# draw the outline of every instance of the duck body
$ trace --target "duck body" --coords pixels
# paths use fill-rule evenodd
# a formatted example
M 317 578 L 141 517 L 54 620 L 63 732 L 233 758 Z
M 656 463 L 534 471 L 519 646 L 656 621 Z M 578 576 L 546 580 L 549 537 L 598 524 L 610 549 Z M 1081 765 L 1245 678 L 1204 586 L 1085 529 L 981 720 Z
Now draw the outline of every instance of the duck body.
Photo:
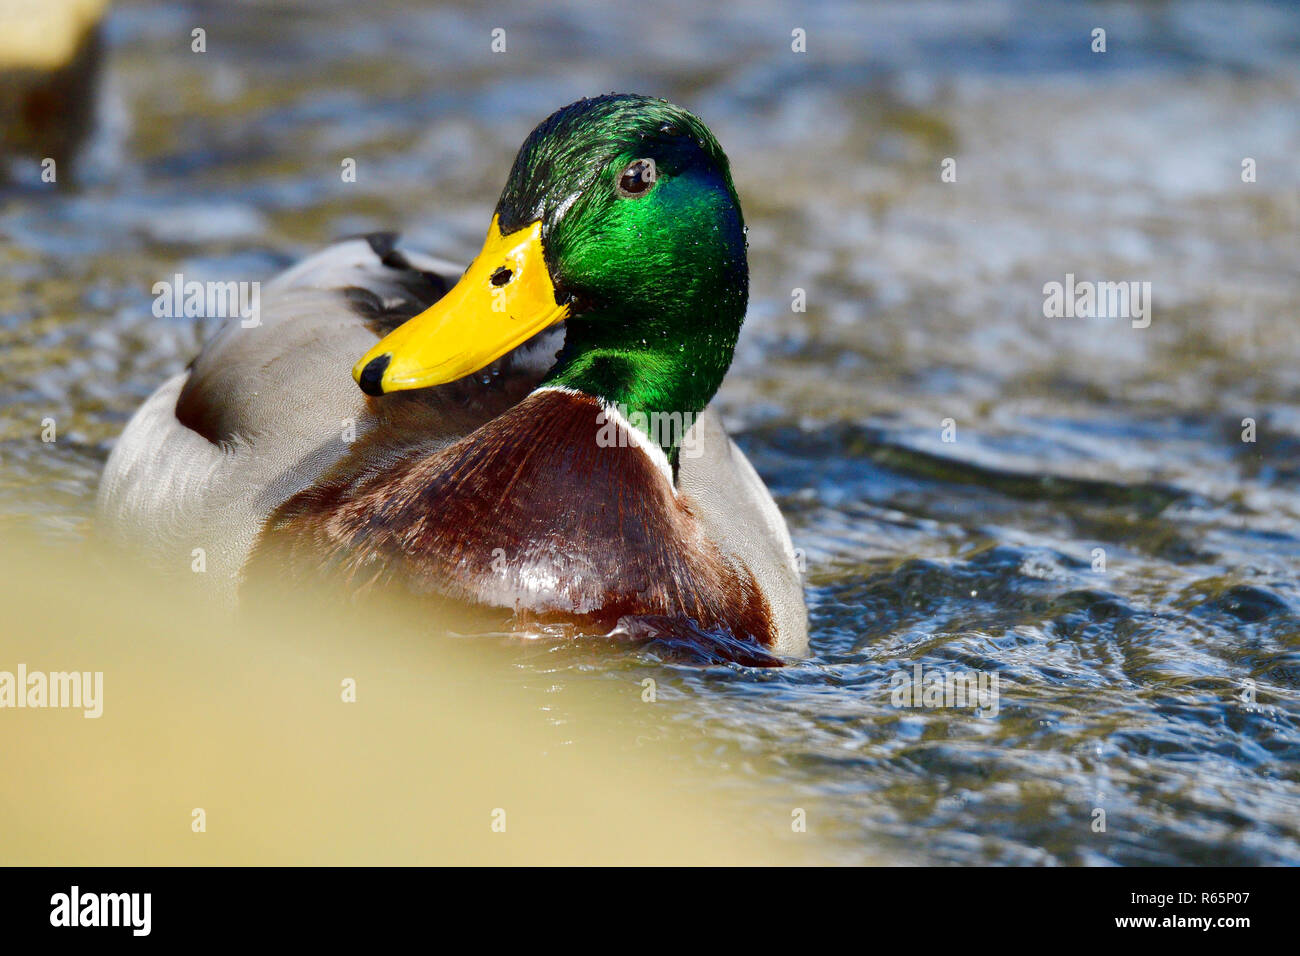
M 778 645 L 778 625 L 753 572 L 738 555 L 725 553 L 698 515 L 699 501 L 678 490 L 670 473 L 633 438 L 632 427 L 613 421 L 619 436 L 603 447 L 599 439 L 610 412 L 591 396 L 544 387 L 466 437 L 446 447 L 401 458 L 378 473 L 343 468 L 286 502 L 272 517 L 265 535 L 268 545 L 285 547 L 292 560 L 313 561 L 320 555 L 354 579 L 399 579 L 414 590 L 431 587 L 466 601 L 513 609 L 542 620 L 562 619 L 608 632 L 624 617 L 684 615 L 704 629 L 725 627 L 736 637 L 770 647 Z
M 101 519 L 116 537 L 143 542 L 161 563 L 188 572 L 195 549 L 202 549 L 210 577 L 233 596 L 244 582 L 325 575 L 353 593 L 396 586 L 442 601 L 503 610 L 521 626 L 558 622 L 574 633 L 607 633 L 638 621 L 686 623 L 688 633 L 720 632 L 772 659 L 807 653 L 806 612 L 791 539 L 769 492 L 707 404 L 686 407 L 679 434 L 664 441 L 644 428 L 642 387 L 659 388 L 666 375 L 632 348 L 614 347 L 631 321 L 603 325 L 585 316 L 583 304 L 608 298 L 564 287 L 562 267 L 537 265 L 549 256 L 545 215 L 509 224 L 504 196 L 484 250 L 467 271 L 402 247 L 390 234 L 365 237 L 333 246 L 265 284 L 258 327 L 228 319 L 188 370 L 165 384 L 137 411 L 108 460 L 99 495 Z M 472 311 L 477 286 L 505 301 L 505 317 Z M 615 156 L 614 174 L 626 166 L 626 156 Z

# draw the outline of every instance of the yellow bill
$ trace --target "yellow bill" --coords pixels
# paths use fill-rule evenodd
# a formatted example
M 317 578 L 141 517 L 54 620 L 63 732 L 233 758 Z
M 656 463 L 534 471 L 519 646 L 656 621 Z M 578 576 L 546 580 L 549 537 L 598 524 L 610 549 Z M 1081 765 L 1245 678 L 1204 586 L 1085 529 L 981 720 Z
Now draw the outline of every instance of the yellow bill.
M 373 346 L 354 366 L 352 376 L 367 394 L 375 395 L 448 383 L 479 370 L 544 329 L 566 319 L 568 307 L 557 303 L 543 253 L 540 221 L 502 236 L 497 218 L 494 216 L 483 248 L 459 282 L 430 308 L 405 322 Z

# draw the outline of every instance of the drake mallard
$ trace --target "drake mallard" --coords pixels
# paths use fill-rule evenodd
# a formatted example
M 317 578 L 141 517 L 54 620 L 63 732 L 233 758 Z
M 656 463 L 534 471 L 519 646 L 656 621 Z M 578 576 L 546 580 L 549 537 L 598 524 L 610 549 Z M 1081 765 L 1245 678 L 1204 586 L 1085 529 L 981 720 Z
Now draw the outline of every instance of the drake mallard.
M 607 632 L 630 621 L 685 622 L 698 632 L 721 632 L 758 652 L 790 657 L 807 651 L 806 612 L 790 534 L 766 487 L 708 406 L 731 362 L 749 297 L 745 226 L 726 156 L 706 126 L 691 113 L 657 98 L 608 94 L 571 104 L 546 119 L 527 138 L 514 161 L 480 253 L 465 271 L 407 248 L 391 233 L 343 241 L 276 277 L 262 289 L 260 325 L 229 319 L 186 371 L 161 386 L 135 414 L 109 458 L 99 493 L 100 515 L 115 533 L 141 541 L 174 567 L 187 568 L 195 549 L 203 548 L 208 573 L 235 586 L 256 574 L 339 572 L 352 590 L 396 583 L 439 599 L 504 609 L 521 622 L 559 622 L 583 632 Z

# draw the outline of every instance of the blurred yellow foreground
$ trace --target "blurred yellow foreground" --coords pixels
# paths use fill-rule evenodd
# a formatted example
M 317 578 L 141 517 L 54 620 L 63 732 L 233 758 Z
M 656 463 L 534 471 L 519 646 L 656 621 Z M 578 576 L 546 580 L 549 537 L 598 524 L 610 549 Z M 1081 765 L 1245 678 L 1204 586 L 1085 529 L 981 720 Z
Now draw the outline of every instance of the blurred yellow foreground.
M 103 671 L 103 716 L 86 719 L 81 709 L 0 709 L 0 864 L 271 864 L 774 863 L 806 858 L 811 834 L 791 835 L 792 798 L 755 794 L 750 783 L 727 799 L 683 755 L 700 740 L 669 738 L 653 708 L 675 705 L 643 702 L 640 670 L 621 682 L 563 674 L 554 684 L 541 669 L 518 666 L 531 649 L 522 644 L 432 636 L 415 608 L 395 608 L 390 618 L 341 614 L 304 595 L 285 594 L 272 615 L 234 619 L 141 572 L 127 573 L 121 560 L 11 538 L 0 545 L 0 593 L 5 611 L 0 641 L 0 672 Z M 348 679 L 355 681 L 356 702 L 342 700 Z M 199 809 L 206 829 L 195 832 Z

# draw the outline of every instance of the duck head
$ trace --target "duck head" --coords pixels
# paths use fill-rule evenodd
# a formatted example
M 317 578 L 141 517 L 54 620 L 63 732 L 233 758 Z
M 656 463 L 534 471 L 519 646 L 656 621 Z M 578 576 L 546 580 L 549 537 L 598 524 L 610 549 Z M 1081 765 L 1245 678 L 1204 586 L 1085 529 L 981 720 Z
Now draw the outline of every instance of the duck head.
M 442 299 L 383 338 L 357 362 L 352 374 L 362 389 L 372 395 L 445 384 L 477 371 L 547 328 L 565 323 L 565 343 L 543 384 L 570 388 L 631 412 L 697 414 L 709 403 L 730 363 L 747 306 L 748 286 L 745 229 L 727 158 L 708 128 L 692 114 L 663 100 L 633 95 L 606 95 L 565 106 L 537 126 L 522 145 L 493 215 L 484 246 L 459 282 Z M 669 445 L 664 451 L 675 461 L 677 448 Z

